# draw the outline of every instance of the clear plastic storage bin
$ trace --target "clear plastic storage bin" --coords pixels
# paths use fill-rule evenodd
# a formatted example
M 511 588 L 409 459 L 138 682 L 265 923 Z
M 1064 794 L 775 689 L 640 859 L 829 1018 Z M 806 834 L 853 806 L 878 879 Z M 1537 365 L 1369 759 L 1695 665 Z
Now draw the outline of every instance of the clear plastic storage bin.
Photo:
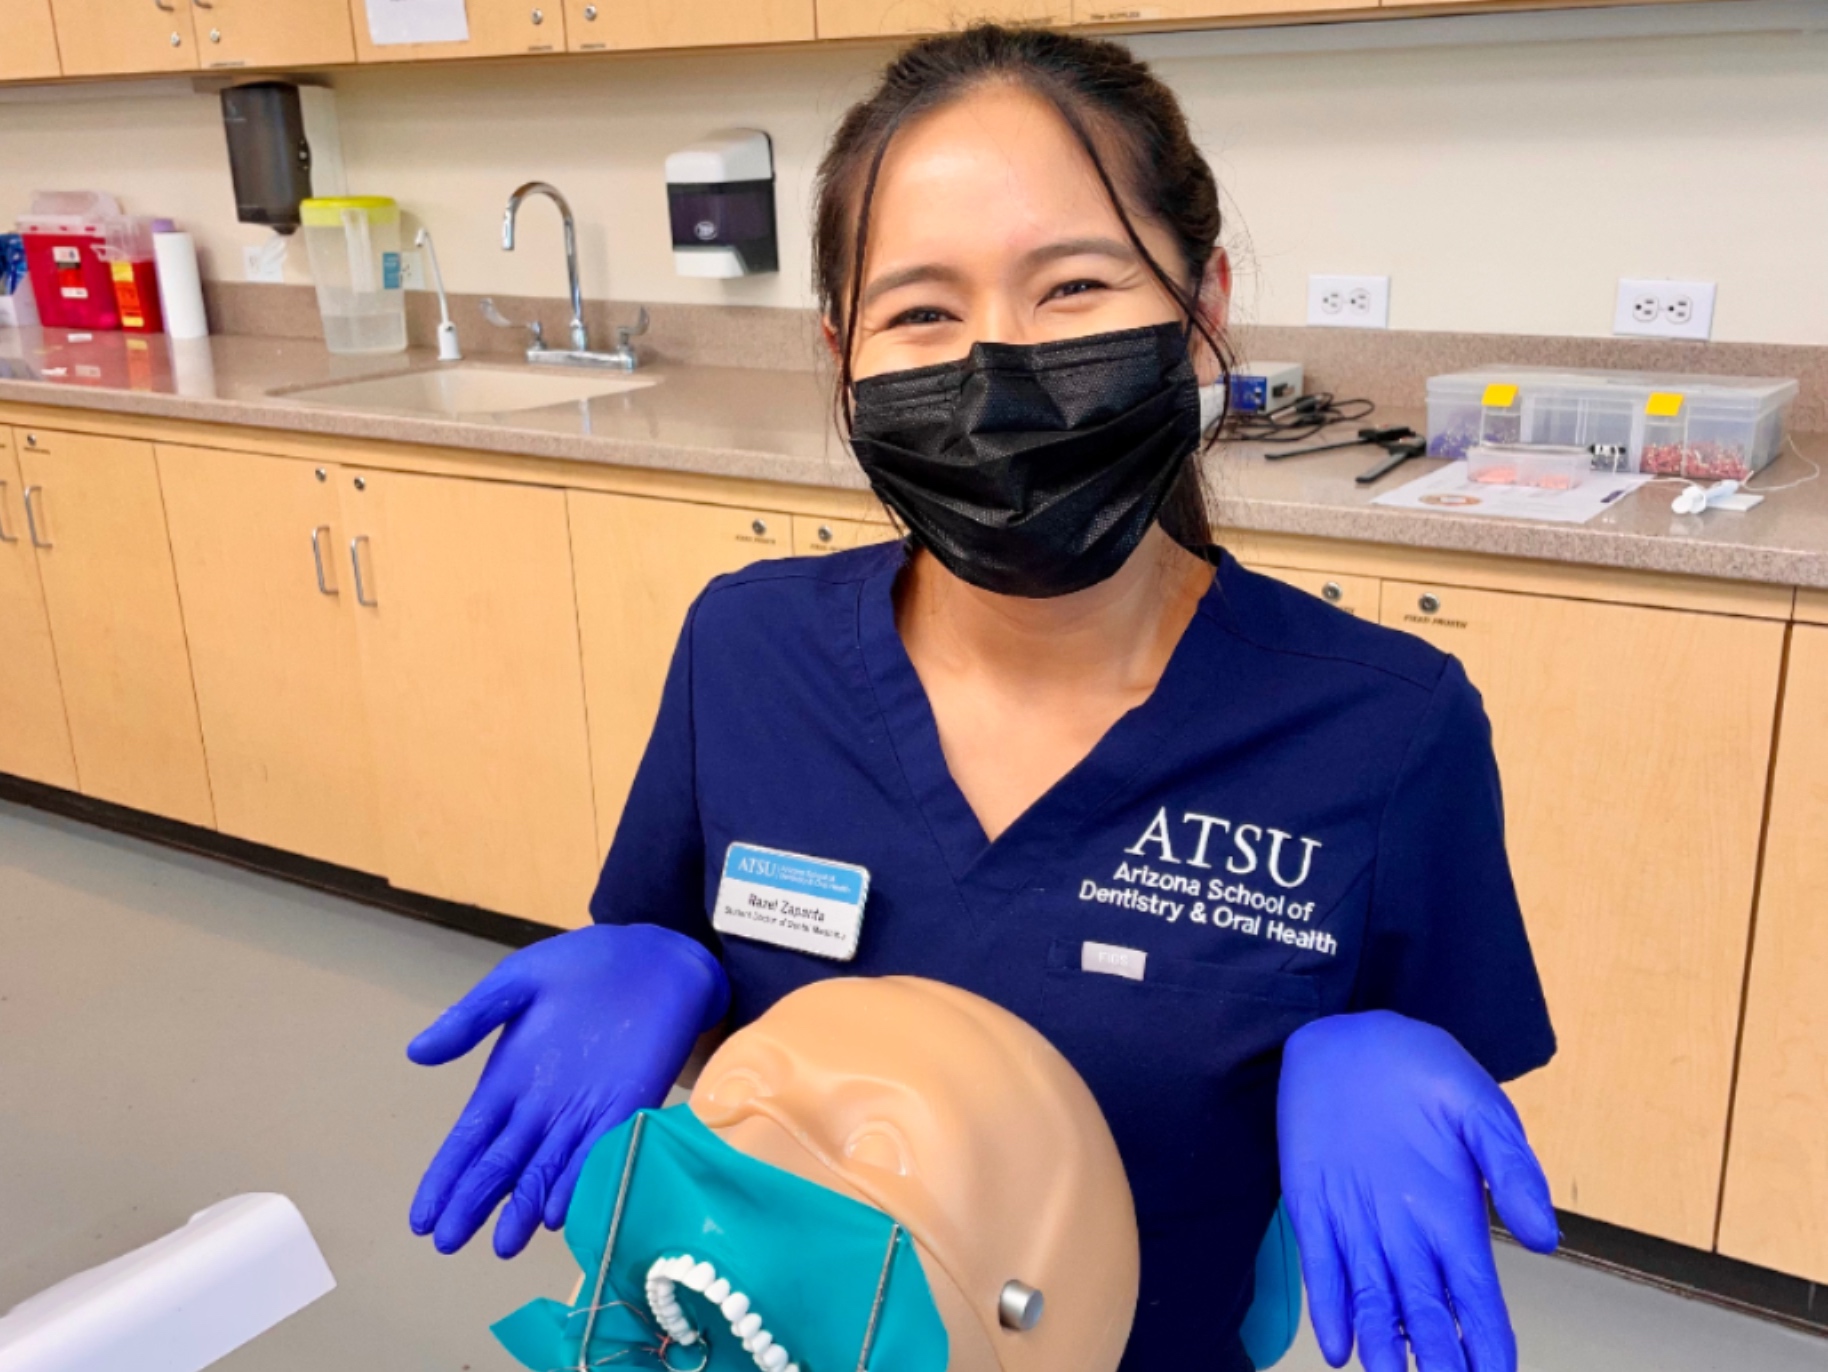
M 1524 445 L 1590 449 L 1596 446 L 1624 449 L 1624 460 L 1595 458 L 1595 467 L 1711 480 L 1744 479 L 1770 463 L 1783 445 L 1786 414 L 1799 389 L 1795 380 L 1514 367 L 1491 367 L 1428 379 L 1428 455 L 1463 459 L 1475 445 Z
M 1592 456 L 1586 448 L 1548 445 L 1476 445 L 1467 452 L 1468 478 L 1481 483 L 1529 486 L 1549 490 L 1570 490 L 1580 485 L 1592 469 Z

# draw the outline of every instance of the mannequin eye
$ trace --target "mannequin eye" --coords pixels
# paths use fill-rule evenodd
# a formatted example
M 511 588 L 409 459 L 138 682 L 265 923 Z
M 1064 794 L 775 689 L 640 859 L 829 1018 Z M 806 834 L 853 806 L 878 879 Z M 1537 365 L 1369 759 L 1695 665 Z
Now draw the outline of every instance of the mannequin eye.
M 910 1176 L 913 1171 L 912 1160 L 905 1141 L 898 1132 L 884 1124 L 872 1123 L 860 1127 L 845 1141 L 843 1155 L 853 1163 L 900 1176 Z
M 700 1102 L 700 1112 L 710 1126 L 728 1125 L 750 1112 L 750 1107 L 757 1101 L 774 1095 L 773 1088 L 759 1073 L 747 1068 L 735 1068 L 720 1076 L 703 1095 Z

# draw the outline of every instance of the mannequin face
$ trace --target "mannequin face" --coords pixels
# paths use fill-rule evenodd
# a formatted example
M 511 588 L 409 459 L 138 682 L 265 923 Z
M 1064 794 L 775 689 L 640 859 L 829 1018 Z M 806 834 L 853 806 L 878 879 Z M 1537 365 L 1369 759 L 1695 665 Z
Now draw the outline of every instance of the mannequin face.
M 1021 1020 L 955 987 L 909 978 L 827 980 L 802 989 L 727 1042 L 707 1064 L 691 1097 L 691 1108 L 722 1140 L 761 1160 L 876 1207 L 902 1222 L 913 1236 L 950 1340 L 952 1372 L 1113 1372 L 1127 1339 L 1138 1286 L 1137 1240 L 1131 1199 L 1115 1146 L 1089 1092 L 1062 1057 Z M 998 1322 L 997 1297 L 1010 1279 L 1041 1290 L 1047 1312 L 1032 1331 L 1009 1331 Z

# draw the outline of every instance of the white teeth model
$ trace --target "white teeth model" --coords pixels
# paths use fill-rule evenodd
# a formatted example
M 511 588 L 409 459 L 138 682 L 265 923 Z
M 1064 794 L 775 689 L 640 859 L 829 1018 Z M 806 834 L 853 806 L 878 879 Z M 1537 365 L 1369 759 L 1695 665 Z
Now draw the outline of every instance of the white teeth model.
M 718 1309 L 746 1351 L 750 1352 L 761 1372 L 801 1372 L 797 1364 L 791 1363 L 788 1353 L 763 1326 L 762 1316 L 751 1309 L 750 1298 L 743 1292 L 732 1289 L 728 1280 L 719 1276 L 711 1264 L 686 1254 L 657 1259 L 650 1267 L 645 1282 L 648 1305 L 669 1339 L 687 1347 L 698 1342 L 701 1336 L 688 1319 L 676 1295 L 679 1285 L 702 1294 Z

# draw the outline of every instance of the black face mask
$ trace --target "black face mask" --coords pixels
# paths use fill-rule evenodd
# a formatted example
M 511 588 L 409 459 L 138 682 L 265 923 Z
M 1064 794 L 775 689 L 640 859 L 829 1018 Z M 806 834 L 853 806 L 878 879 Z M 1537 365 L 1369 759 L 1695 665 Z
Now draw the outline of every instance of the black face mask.
M 853 385 L 852 446 L 876 493 L 907 527 L 912 538 L 958 578 L 995 593 L 1032 598 L 1066 595 L 1106 580 L 1117 572 L 1149 530 L 1201 435 L 1200 398 L 1183 325 L 1171 323 L 1034 345 L 977 343 L 964 360 L 864 378 Z

